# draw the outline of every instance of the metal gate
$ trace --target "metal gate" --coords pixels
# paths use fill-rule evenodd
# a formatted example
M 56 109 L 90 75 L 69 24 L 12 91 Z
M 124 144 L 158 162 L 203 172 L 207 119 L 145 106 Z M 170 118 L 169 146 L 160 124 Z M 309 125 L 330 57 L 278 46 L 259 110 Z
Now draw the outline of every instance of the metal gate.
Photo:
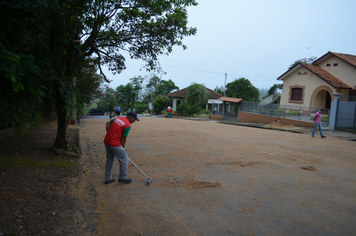
M 225 102 L 224 103 L 224 119 L 227 120 L 238 120 L 238 117 L 239 103 Z
M 336 120 L 336 129 L 346 131 L 350 131 L 354 133 L 356 132 L 356 97 L 342 97 L 344 98 L 340 98 L 338 108 Z

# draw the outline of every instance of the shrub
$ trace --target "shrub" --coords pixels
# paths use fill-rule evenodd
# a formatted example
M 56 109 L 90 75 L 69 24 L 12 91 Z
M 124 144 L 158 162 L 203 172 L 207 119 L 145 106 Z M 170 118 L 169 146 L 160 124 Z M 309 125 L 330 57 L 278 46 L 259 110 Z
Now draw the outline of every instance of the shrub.
M 184 115 L 188 115 L 189 104 L 187 103 L 180 103 L 182 104 L 178 105 L 177 110 L 180 114 Z
M 195 104 L 191 106 L 187 103 L 184 103 L 180 104 L 177 108 L 177 110 L 180 114 L 188 116 L 188 115 L 192 115 L 201 113 L 202 108 L 199 105 Z
M 205 114 L 210 114 L 211 113 L 210 110 L 206 109 L 201 112 Z
M 195 105 L 190 106 L 189 110 L 187 111 L 189 111 L 189 115 L 200 114 L 202 110 L 201 106 L 197 104 L 193 104 Z
M 135 109 L 136 113 L 140 114 L 145 112 L 145 111 L 149 109 L 149 108 L 148 104 L 140 104 L 136 105 Z
M 158 96 L 153 103 L 154 108 L 154 112 L 157 114 L 161 113 L 161 111 L 170 105 L 169 98 L 168 98 L 164 96 Z

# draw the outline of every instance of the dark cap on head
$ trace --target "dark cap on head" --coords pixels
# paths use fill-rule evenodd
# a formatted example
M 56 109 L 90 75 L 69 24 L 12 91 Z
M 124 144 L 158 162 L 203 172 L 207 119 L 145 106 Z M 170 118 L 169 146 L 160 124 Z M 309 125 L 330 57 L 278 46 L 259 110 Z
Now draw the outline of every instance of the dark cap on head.
M 134 117 L 136 121 L 140 121 L 139 120 L 137 116 L 137 113 L 133 111 L 132 111 L 128 113 L 127 116 L 128 117 L 129 116 Z

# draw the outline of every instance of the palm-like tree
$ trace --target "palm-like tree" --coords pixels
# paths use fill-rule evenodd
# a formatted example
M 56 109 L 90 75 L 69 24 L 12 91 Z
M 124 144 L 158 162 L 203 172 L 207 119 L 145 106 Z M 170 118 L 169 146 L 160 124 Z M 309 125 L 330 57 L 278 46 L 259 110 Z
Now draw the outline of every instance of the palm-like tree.
M 188 103 L 188 104 L 193 105 L 195 104 L 201 107 L 202 107 L 207 104 L 209 97 L 209 93 L 207 89 L 202 85 L 201 84 L 193 83 L 188 89 L 186 93 L 186 97 L 185 98 Z

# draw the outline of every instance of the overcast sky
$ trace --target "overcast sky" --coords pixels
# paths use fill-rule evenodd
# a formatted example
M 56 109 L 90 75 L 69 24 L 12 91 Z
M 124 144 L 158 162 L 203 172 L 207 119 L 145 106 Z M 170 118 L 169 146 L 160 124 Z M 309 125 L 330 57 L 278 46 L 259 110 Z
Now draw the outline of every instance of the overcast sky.
M 183 39 L 184 44 L 188 47 L 186 51 L 177 46 L 169 56 L 159 56 L 161 65 L 166 73 L 160 78 L 166 81 L 170 79 L 181 89 L 189 86 L 193 83 L 200 83 L 211 89 L 225 85 L 225 73 L 227 73 L 226 84 L 242 77 L 250 80 L 253 85 L 259 89 L 270 88 L 273 84 L 282 82 L 275 80 L 281 75 L 297 60 L 314 56 L 320 57 L 329 51 L 356 55 L 356 32 L 355 28 L 356 16 L 356 0 L 243 0 L 197 0 L 198 6 L 188 8 L 188 16 L 189 26 L 197 27 L 197 35 Z M 111 81 L 110 87 L 115 88 L 121 84 L 126 85 L 131 77 L 151 75 L 142 69 L 143 62 L 127 59 L 126 64 L 127 69 L 120 74 L 113 75 L 109 72 L 105 73 Z

